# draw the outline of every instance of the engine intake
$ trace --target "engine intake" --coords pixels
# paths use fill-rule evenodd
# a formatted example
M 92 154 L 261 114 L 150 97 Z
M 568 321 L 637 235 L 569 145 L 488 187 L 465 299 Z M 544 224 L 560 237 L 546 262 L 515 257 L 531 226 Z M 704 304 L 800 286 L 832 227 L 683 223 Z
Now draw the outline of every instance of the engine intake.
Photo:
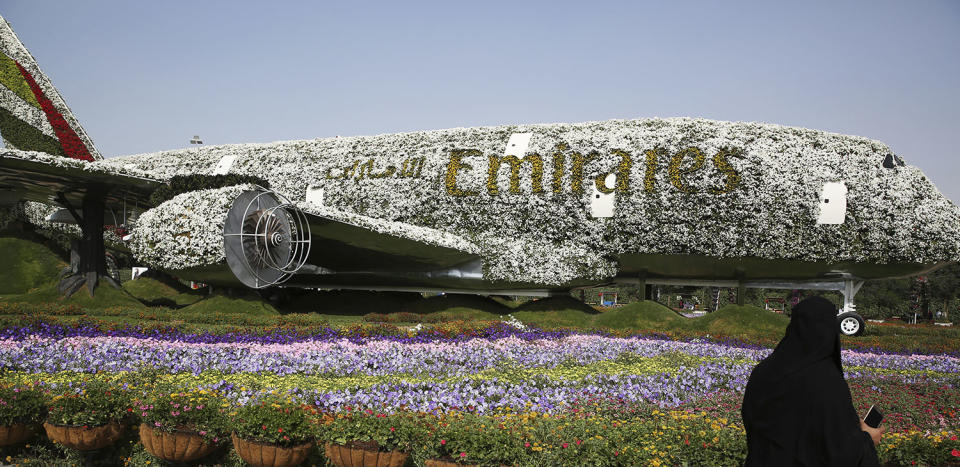
M 234 275 L 244 284 L 252 288 L 260 289 L 281 283 L 287 280 L 303 266 L 309 254 L 311 242 L 311 234 L 308 221 L 302 211 L 276 192 L 260 189 L 242 193 L 234 201 L 228 213 L 224 226 L 224 245 L 227 263 Z

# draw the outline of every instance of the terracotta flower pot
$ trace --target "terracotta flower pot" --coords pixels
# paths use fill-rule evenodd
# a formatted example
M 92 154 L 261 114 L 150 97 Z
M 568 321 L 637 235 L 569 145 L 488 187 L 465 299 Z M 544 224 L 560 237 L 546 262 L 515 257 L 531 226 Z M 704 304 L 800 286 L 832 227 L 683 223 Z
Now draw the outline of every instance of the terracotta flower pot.
M 78 426 L 63 426 L 47 423 L 43 425 L 49 439 L 72 449 L 83 451 L 96 450 L 112 444 L 122 436 L 124 427 L 121 423 L 113 421 L 104 425 L 88 427 Z
M 20 443 L 32 437 L 36 432 L 38 427 L 36 425 L 18 424 L 6 426 L 0 426 L 0 446 L 5 446 Z
M 313 445 L 312 441 L 298 446 L 285 447 L 237 438 L 234 433 L 232 437 L 234 448 L 244 461 L 257 467 L 290 467 L 298 465 L 304 461 Z
M 179 431 L 170 433 L 155 429 L 144 423 L 140 425 L 139 433 L 141 442 L 146 450 L 155 457 L 172 462 L 184 462 L 191 461 L 205 457 L 217 449 L 217 445 L 205 439 L 199 434 Z
M 356 447 L 326 443 L 325 446 L 325 454 L 335 466 L 342 467 L 401 467 L 406 461 L 409 456 L 409 453 L 397 451 L 381 451 Z

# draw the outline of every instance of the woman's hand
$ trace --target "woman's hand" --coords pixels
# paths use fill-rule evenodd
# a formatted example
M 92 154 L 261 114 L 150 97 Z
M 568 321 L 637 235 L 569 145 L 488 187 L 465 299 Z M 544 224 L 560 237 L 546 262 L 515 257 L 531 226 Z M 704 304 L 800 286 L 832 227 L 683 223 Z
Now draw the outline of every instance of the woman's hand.
M 870 427 L 861 419 L 860 424 L 861 430 L 868 433 L 874 442 L 875 446 L 879 445 L 882 434 L 885 432 L 885 427 L 881 426 L 877 428 Z

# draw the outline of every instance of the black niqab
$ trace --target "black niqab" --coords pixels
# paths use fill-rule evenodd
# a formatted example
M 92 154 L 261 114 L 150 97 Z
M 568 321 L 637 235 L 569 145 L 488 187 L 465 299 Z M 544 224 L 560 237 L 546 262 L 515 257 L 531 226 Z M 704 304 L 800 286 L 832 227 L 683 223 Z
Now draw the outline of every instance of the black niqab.
M 785 466 L 792 465 L 827 466 L 878 466 L 876 450 L 869 434 L 861 430 L 858 416 L 853 405 L 849 389 L 843 375 L 835 307 L 831 302 L 821 297 L 812 297 L 801 302 L 794 309 L 784 337 L 772 353 L 755 367 L 747 384 L 742 409 L 748 447 L 747 466 Z

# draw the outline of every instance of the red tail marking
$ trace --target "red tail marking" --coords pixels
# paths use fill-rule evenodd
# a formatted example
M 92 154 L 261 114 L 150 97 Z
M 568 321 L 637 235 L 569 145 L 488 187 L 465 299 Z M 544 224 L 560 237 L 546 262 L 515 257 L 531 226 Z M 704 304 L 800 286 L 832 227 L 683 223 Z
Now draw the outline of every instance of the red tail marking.
M 68 157 L 91 162 L 95 160 L 89 152 L 88 148 L 84 144 L 62 116 L 53 105 L 51 101 L 47 98 L 30 73 L 17 62 L 15 62 L 20 72 L 26 80 L 31 90 L 35 96 L 46 116 L 59 140 L 64 152 Z

